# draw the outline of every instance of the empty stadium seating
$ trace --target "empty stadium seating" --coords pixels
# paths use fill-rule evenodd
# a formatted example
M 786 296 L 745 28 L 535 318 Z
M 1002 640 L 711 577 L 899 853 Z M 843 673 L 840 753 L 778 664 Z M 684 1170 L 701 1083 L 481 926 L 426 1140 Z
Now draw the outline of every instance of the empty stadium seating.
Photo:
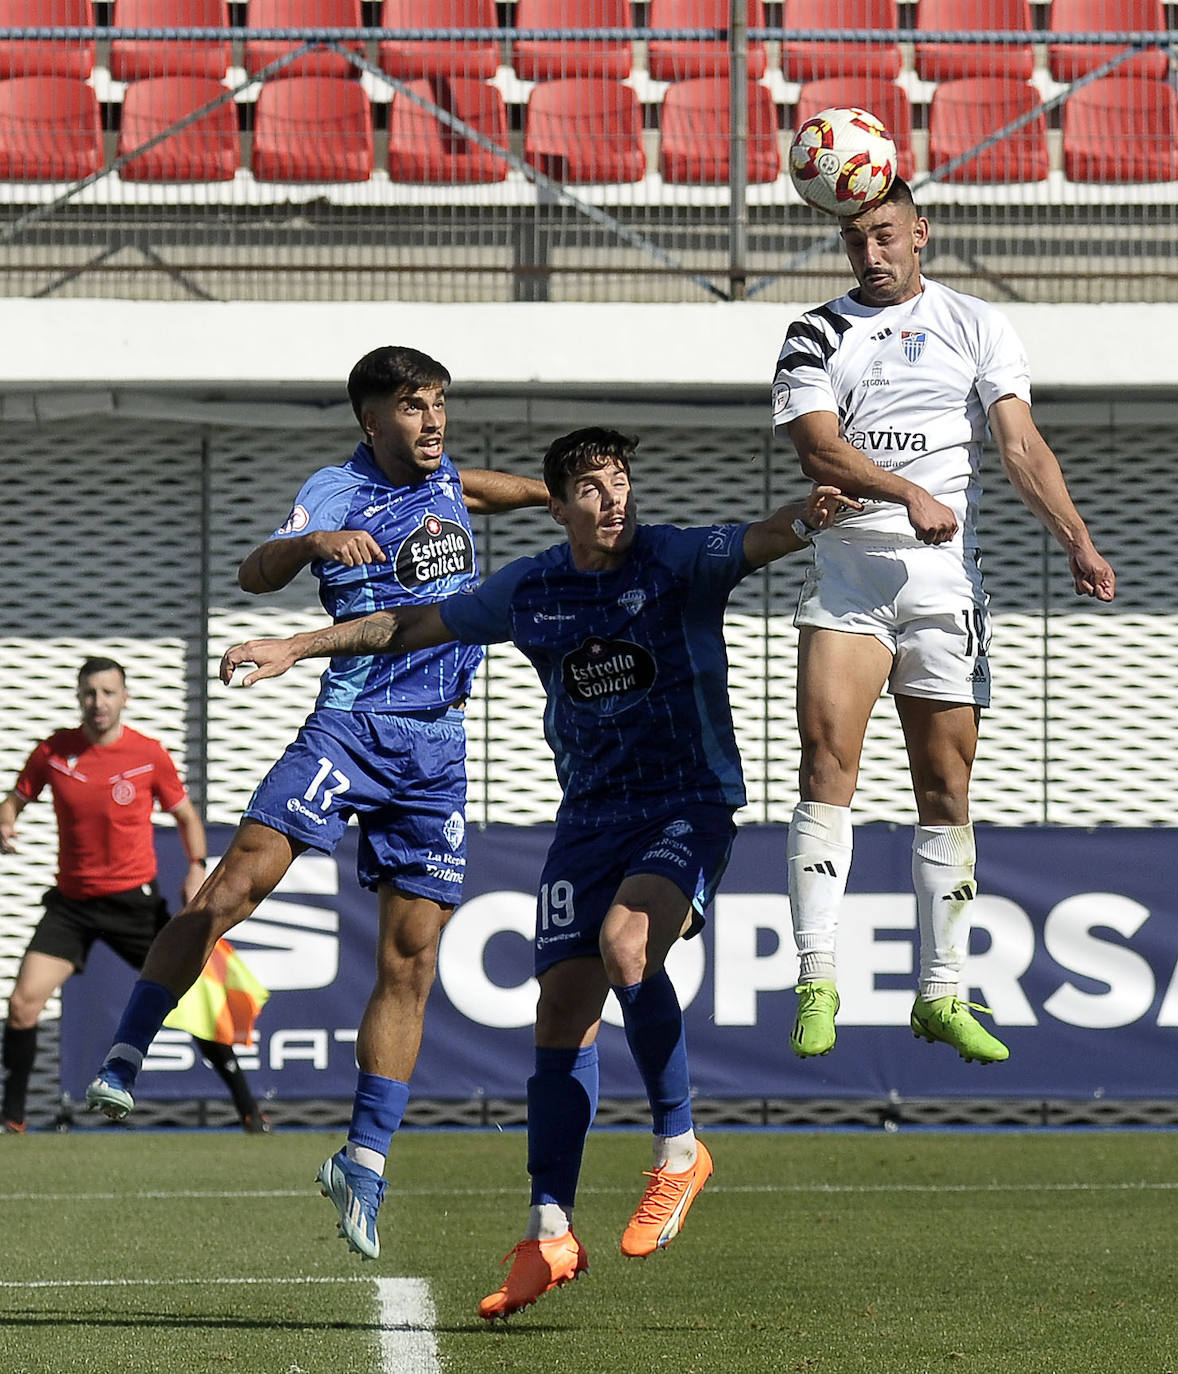
M 917 42 L 915 46 L 915 71 L 921 79 L 933 81 L 952 80 L 969 77 L 1002 77 L 1023 81 L 1029 80 L 1033 70 L 1033 52 L 1030 42 L 1032 27 L 1029 0 L 918 0 L 916 28 L 925 32 L 1026 31 L 1029 41 L 1024 45 L 997 45 L 974 43 Z
M 901 68 L 901 54 L 897 43 L 855 43 L 830 40 L 786 40 L 782 43 L 782 67 L 787 80 L 803 82 L 839 75 L 870 74 L 890 80 L 898 76 Z M 829 0 L 784 0 L 782 25 L 789 30 L 871 30 L 899 28 L 896 0 L 841 0 L 833 7 Z
M 620 79 L 629 75 L 632 68 L 632 44 L 628 41 L 567 38 L 558 40 L 518 40 L 512 44 L 512 62 L 516 73 L 522 80 L 543 81 L 578 76 L 593 76 Z M 522 30 L 570 30 L 594 28 L 632 28 L 632 14 L 629 0 L 517 0 L 515 7 L 515 26 Z
M 728 45 L 725 41 L 650 39 L 647 52 L 647 68 L 652 79 L 674 81 L 700 77 L 727 76 L 729 72 Z M 730 7 L 728 0 L 650 0 L 649 24 L 652 29 L 728 29 Z M 748 40 L 748 76 L 759 80 L 768 68 L 765 42 Z M 763 0 L 747 0 L 747 22 L 750 27 L 765 27 Z
M 645 175 L 645 157 L 642 140 L 642 115 L 634 90 L 623 84 L 590 76 L 548 81 L 536 85 L 529 98 L 525 121 L 525 157 L 534 168 L 555 180 L 568 183 L 633 182 Z
M 489 78 L 495 74 L 500 62 L 500 44 L 493 40 L 452 41 L 398 40 L 379 44 L 379 61 L 382 69 L 397 78 L 406 79 L 458 76 Z M 497 28 L 498 22 L 494 0 L 384 0 L 381 23 L 384 28 L 455 29 Z
M 727 184 L 730 175 L 731 83 L 725 77 L 704 77 L 674 83 L 667 88 L 661 111 L 660 173 L 668 183 Z M 781 169 L 776 108 L 766 86 L 750 82 L 748 92 L 747 182 L 762 183 L 775 181 Z
M 117 153 L 120 157 L 150 142 L 203 107 L 221 99 L 221 103 L 198 120 L 174 132 L 121 166 L 119 176 L 125 181 L 195 182 L 231 180 L 240 166 L 240 152 L 237 108 L 222 84 L 211 78 L 174 76 L 133 82 L 127 87 L 122 106 Z
M 97 99 L 92 88 L 78 77 L 39 75 L 0 81 L 0 179 L 24 181 L 77 181 L 98 170 L 103 160 L 101 125 Z
M 454 115 L 458 120 L 505 150 L 508 144 L 508 122 L 503 96 L 495 87 L 475 77 L 457 76 L 448 78 L 420 79 L 406 83 L 407 90 L 395 92 L 389 112 L 388 172 L 394 181 L 421 183 L 477 184 L 504 180 L 508 170 L 507 159 L 497 156 L 445 122 L 419 101 L 427 101 Z
M 1054 33 L 1087 33 L 1105 31 L 1155 31 L 1166 29 L 1162 0 L 1053 0 L 1050 13 L 1050 31 Z M 1082 45 L 1050 44 L 1048 51 L 1049 71 L 1057 81 L 1072 81 L 1102 65 L 1125 48 L 1114 45 Z M 1168 73 L 1169 61 L 1165 48 L 1140 51 L 1116 67 L 1115 74 L 1163 79 Z
M 868 110 L 879 118 L 889 130 L 896 145 L 899 176 L 910 181 L 916 171 L 912 139 L 912 118 L 910 100 L 904 89 L 896 83 L 867 77 L 844 76 L 806 83 L 801 87 L 794 113 L 794 128 L 823 109 L 840 106 L 853 106 Z
M 229 41 L 112 40 L 110 52 L 110 74 L 115 80 L 126 81 L 176 75 L 223 77 L 230 63 Z M 114 0 L 112 24 L 123 28 L 226 27 L 228 23 L 228 6 L 225 0 Z
M 1168 83 L 1145 78 L 1108 76 L 1076 89 L 1069 97 L 1063 110 L 1063 154 L 1065 175 L 1075 182 L 1157 182 L 1178 180 L 1178 96 Z
M 248 28 L 257 30 L 308 27 L 337 28 L 358 28 L 362 26 L 361 0 L 248 0 Z M 358 76 L 360 70 L 341 53 L 324 48 L 307 52 L 275 73 L 280 77 L 299 75 L 336 76 L 345 78 Z M 301 43 L 247 38 L 244 47 L 245 65 L 248 72 L 255 74 L 265 67 L 306 45 Z M 367 54 L 363 41 L 346 44 L 349 50 L 363 57 Z
M 1003 78 L 967 78 L 939 84 L 932 98 L 929 116 L 929 168 L 937 171 L 986 140 L 991 135 L 1041 104 L 1038 93 L 1029 83 Z M 1049 165 L 1045 118 L 1040 114 L 1000 141 L 975 153 L 967 162 L 944 176 L 945 181 L 991 183 L 1040 181 L 1048 177 Z
M 95 47 L 93 40 L 76 40 L 69 42 L 9 40 L 0 42 L 0 78 L 39 74 L 49 74 L 88 77 L 94 67 Z M 32 27 L 68 26 L 89 27 L 95 23 L 91 0 L 0 0 L 0 28 L 26 29 Z
M 299 76 L 265 83 L 255 109 L 251 164 L 254 176 L 263 181 L 313 182 L 354 182 L 368 180 L 373 172 L 374 150 L 371 109 L 360 83 L 346 79 L 320 76 Z

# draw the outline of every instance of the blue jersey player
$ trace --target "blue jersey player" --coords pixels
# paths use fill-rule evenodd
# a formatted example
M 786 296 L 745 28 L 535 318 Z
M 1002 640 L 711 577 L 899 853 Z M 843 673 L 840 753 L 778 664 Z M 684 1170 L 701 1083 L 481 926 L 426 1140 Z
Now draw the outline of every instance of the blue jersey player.
M 323 1164 L 318 1179 L 338 1210 L 340 1235 L 366 1259 L 380 1255 L 376 1222 L 389 1143 L 405 1112 L 441 930 L 460 899 L 464 868 L 465 744 L 462 710 L 482 649 L 451 644 L 375 658 L 364 653 L 331 661 L 315 708 L 289 748 L 258 786 L 224 858 L 197 895 L 155 940 L 105 1061 L 86 1094 L 90 1105 L 119 1120 L 134 1106 L 131 1090 L 148 1046 L 179 996 L 195 981 L 217 939 L 256 909 L 303 850 L 333 851 L 353 814 L 359 823 L 358 878 L 378 895 L 377 975 L 355 1042 L 359 1074 L 346 1146 Z M 416 349 L 389 346 L 368 353 L 352 368 L 347 391 L 365 437 L 347 462 L 315 472 L 304 484 L 284 525 L 243 560 L 238 577 L 244 591 L 277 591 L 309 564 L 327 612 L 344 623 L 375 611 L 425 606 L 474 584 L 478 571 L 468 510 L 489 512 L 545 503 L 547 492 L 541 481 L 482 470 L 458 471 L 444 451 L 446 368 Z
M 506 1317 L 587 1269 L 585 1249 L 572 1230 L 573 1206 L 583 1150 L 597 1099 L 597 1033 L 605 997 L 612 989 L 621 1005 L 627 1041 L 647 1090 L 653 1118 L 654 1158 L 648 1185 L 621 1239 L 623 1254 L 645 1257 L 673 1239 L 713 1169 L 708 1150 L 694 1136 L 682 1011 L 663 963 L 674 942 L 701 929 L 703 911 L 725 868 L 734 831 L 733 812 L 746 800 L 728 699 L 723 620 L 727 600 L 741 578 L 800 546 L 843 505 L 855 505 L 829 487 L 758 522 L 691 529 L 638 525 L 629 469 L 635 442 L 610 429 L 579 429 L 552 444 L 543 460 L 550 512 L 567 533 L 567 542 L 507 566 L 475 588 L 425 608 L 406 608 L 282 640 L 257 640 L 229 650 L 221 667 L 226 682 L 241 663 L 258 664 L 244 684 L 283 672 L 297 659 L 325 654 L 417 652 L 432 644 L 513 642 L 531 659 L 547 692 L 545 726 L 564 794 L 541 880 L 534 949 L 539 987 L 534 1075 L 528 1081 L 528 1168 L 532 1182 L 529 1221 L 504 1285 L 479 1305 L 483 1318 Z

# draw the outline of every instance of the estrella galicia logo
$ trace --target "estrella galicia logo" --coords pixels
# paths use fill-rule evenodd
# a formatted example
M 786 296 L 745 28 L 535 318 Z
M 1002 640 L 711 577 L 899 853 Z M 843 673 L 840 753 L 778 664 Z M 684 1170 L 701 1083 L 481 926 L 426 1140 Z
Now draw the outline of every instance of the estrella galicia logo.
M 636 704 L 649 692 L 657 677 L 657 664 L 647 649 L 629 641 L 591 636 L 563 658 L 561 669 L 562 686 L 573 704 L 593 707 L 602 716 L 615 715 Z
M 424 516 L 420 524 L 402 542 L 393 556 L 393 571 L 397 582 L 408 591 L 415 592 L 425 588 L 431 596 L 443 595 L 459 589 L 473 574 L 475 563 L 474 545 L 469 532 L 460 524 L 431 513 Z
M 908 364 L 917 364 L 924 352 L 927 340 L 927 335 L 925 331 L 912 331 L 902 330 L 900 335 L 903 354 Z

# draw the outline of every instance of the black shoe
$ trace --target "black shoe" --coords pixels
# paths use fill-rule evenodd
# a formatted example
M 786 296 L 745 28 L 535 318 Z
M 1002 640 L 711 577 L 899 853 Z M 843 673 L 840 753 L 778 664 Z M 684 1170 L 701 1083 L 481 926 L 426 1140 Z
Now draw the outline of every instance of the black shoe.
M 258 1109 L 242 1117 L 242 1128 L 246 1133 L 253 1134 L 271 1133 L 271 1127 L 268 1117 Z

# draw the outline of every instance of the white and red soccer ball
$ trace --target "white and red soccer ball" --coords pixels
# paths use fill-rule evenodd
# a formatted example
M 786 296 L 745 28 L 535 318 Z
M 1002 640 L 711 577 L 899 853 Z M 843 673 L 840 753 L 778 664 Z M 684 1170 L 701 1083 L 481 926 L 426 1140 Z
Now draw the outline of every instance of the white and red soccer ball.
M 789 152 L 789 170 L 794 187 L 805 202 L 819 210 L 842 217 L 856 214 L 887 195 L 897 171 L 897 151 L 892 137 L 881 121 L 869 111 L 853 107 L 832 107 L 819 112 L 803 122 L 796 131 Z

